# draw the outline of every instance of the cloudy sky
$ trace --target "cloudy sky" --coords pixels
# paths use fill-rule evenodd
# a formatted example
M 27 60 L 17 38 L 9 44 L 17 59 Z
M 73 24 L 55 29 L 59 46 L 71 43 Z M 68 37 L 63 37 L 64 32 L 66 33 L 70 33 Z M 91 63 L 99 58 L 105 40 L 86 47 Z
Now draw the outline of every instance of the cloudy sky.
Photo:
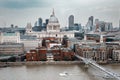
M 56 17 L 58 18 L 61 25 L 61 27 L 67 26 L 68 24 L 68 18 L 71 14 L 75 16 L 75 22 L 78 23 L 82 23 L 80 24 L 85 25 L 87 23 L 89 15 L 90 16 L 94 16 L 94 18 L 97 18 L 101 20 L 101 21 L 112 22 L 114 26 L 118 26 L 118 24 L 120 17 L 120 0 L 0 0 L 0 27 L 6 26 L 10 26 L 12 24 L 17 25 L 21 27 L 25 27 L 27 23 L 27 22 L 31 22 L 33 26 L 36 20 L 40 17 L 44 18 L 42 19 L 44 20 L 50 16 L 52 12 L 53 7 L 54 8 Z

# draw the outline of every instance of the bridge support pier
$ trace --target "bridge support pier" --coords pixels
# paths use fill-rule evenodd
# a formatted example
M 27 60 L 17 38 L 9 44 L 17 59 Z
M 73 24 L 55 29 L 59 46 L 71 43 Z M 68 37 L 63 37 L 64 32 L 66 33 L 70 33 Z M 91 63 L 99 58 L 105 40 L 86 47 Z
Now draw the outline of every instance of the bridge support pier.
M 84 67 L 87 69 L 89 68 L 89 65 L 87 64 L 86 63 Z

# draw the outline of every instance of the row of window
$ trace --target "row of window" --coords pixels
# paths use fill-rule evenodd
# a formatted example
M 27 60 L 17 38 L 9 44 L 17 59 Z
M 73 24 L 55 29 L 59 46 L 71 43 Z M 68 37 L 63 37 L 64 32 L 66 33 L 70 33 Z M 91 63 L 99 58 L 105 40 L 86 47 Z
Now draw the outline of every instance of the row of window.
M 94 58 L 95 57 L 101 59 L 99 60 L 103 59 L 102 60 L 106 58 L 107 56 L 105 52 L 99 52 L 95 53 L 97 52 L 91 53 L 93 52 L 89 53 L 91 52 L 83 52 L 83 57 L 88 58 Z
M 49 34 L 45 35 L 40 35 L 39 38 L 42 37 L 61 37 L 61 38 L 65 35 L 59 34 Z M 74 35 L 66 35 L 69 37 L 74 37 Z
M 48 29 L 51 30 L 59 30 L 59 26 L 49 26 Z

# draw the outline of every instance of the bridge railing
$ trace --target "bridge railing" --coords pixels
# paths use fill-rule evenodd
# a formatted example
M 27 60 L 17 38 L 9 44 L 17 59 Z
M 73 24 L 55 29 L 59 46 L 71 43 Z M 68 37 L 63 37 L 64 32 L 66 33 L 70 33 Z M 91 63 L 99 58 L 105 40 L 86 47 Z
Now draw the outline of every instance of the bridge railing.
M 84 61 L 86 65 L 87 64 L 92 65 L 98 68 L 102 71 L 109 75 L 111 78 L 111 75 L 113 79 L 114 78 L 118 80 L 120 80 L 120 75 L 119 75 L 116 73 L 109 71 L 103 67 L 98 64 L 93 60 L 82 57 L 76 54 L 75 55 L 76 57 L 83 60 L 83 63 Z

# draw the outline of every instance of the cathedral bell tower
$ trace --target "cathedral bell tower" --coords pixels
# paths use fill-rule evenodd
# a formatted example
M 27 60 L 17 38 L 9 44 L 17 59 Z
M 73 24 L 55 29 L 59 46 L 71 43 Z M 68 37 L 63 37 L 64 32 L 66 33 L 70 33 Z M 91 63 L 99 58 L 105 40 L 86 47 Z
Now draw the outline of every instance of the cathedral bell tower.
M 26 33 L 28 33 L 32 32 L 32 28 L 31 23 L 27 23 L 26 29 Z

